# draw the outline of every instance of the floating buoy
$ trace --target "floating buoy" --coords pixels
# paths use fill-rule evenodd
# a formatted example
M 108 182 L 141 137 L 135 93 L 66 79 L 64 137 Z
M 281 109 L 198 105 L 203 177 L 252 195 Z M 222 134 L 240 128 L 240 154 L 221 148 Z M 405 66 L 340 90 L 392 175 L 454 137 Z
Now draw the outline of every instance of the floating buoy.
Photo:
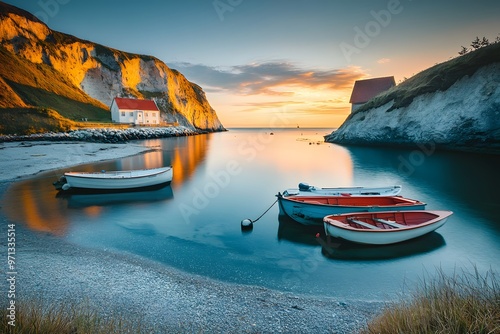
M 241 222 L 241 229 L 244 230 L 249 230 L 253 229 L 253 222 L 252 220 L 247 218 L 248 219 L 243 219 Z
M 66 182 L 63 186 L 62 184 L 62 190 L 65 190 L 63 191 L 69 190 L 71 186 L 67 183 Z

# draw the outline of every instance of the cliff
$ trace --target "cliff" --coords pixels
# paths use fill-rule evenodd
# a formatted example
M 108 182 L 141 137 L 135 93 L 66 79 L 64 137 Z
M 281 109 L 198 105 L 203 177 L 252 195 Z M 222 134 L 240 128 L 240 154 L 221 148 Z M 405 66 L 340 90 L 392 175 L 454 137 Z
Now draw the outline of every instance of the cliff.
M 410 146 L 417 144 L 432 143 L 438 148 L 458 150 L 500 153 L 500 42 L 432 67 L 420 73 L 373 99 L 349 116 L 339 129 L 326 136 L 325 140 L 332 143 L 362 145 L 387 145 Z
M 175 122 L 190 128 L 211 131 L 220 131 L 224 129 L 214 110 L 210 105 L 201 87 L 188 81 L 181 73 L 172 69 L 155 57 L 128 53 L 52 30 L 30 13 L 4 3 L 0 2 L 0 54 L 2 65 L 0 72 L 0 108 L 7 108 L 11 114 L 17 109 L 27 110 L 45 108 L 58 113 L 69 120 L 79 120 L 84 117 L 94 121 L 110 120 L 109 107 L 113 98 L 117 96 L 154 99 L 161 111 L 161 118 L 168 122 Z

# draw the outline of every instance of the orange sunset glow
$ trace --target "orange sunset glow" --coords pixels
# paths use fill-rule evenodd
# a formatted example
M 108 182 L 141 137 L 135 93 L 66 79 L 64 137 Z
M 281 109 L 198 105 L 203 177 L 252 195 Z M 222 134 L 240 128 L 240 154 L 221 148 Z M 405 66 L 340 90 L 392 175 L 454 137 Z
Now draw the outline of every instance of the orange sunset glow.
M 123 51 L 154 56 L 180 72 L 190 81 L 202 87 L 210 104 L 225 127 L 273 127 L 271 119 L 278 113 L 286 115 L 286 122 L 281 127 L 322 127 L 335 128 L 341 125 L 350 112 L 349 98 L 355 81 L 360 79 L 393 76 L 398 83 L 436 64 L 457 56 L 462 46 L 466 46 L 478 35 L 494 40 L 498 34 L 498 2 L 492 1 L 469 2 L 390 0 L 361 3 L 342 1 L 320 1 L 312 3 L 303 1 L 232 1 L 221 10 L 210 1 L 194 1 L 188 5 L 181 2 L 145 2 L 136 7 L 132 3 L 116 8 L 115 4 L 68 1 L 57 5 L 57 15 L 48 15 L 38 2 L 13 0 L 9 2 L 31 12 L 54 30 L 61 31 Z M 140 60 L 126 61 L 129 69 L 124 77 L 129 86 L 134 87 L 140 82 Z M 147 13 L 146 20 L 137 18 L 137 12 Z M 130 24 L 124 17 L 134 17 L 137 24 Z M 93 17 L 93 25 L 88 25 L 88 17 Z M 79 78 L 83 73 L 72 73 Z

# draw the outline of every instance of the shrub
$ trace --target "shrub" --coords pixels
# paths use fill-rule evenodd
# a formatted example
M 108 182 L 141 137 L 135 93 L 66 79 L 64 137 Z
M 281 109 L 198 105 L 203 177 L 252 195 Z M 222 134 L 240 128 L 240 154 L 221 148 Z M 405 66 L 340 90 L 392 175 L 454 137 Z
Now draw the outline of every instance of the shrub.
M 475 267 L 473 273 L 463 272 L 449 276 L 445 275 L 442 270 L 438 270 L 437 278 L 423 280 L 410 301 L 402 300 L 386 307 L 381 315 L 368 324 L 362 333 L 366 334 L 383 333 L 403 333 L 407 334 L 448 333 L 462 334 L 477 333 L 500 333 L 500 283 L 495 273 L 491 270 L 484 275 L 480 275 Z

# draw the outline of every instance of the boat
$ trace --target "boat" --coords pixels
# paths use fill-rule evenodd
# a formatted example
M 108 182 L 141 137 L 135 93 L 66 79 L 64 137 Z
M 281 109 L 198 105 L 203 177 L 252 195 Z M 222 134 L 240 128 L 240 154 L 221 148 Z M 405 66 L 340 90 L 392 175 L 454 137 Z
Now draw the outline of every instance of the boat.
M 355 243 L 381 245 L 392 244 L 416 238 L 433 231 L 445 224 L 448 218 L 454 212 L 448 211 L 432 211 L 418 210 L 416 211 L 398 211 L 372 212 L 368 213 L 364 212 L 331 215 L 324 217 L 324 221 L 325 233 L 330 236 L 341 238 Z
M 296 221 L 305 225 L 322 225 L 324 216 L 335 214 L 357 212 L 368 212 L 398 210 L 425 210 L 426 203 L 400 196 L 290 196 L 286 197 L 278 193 L 278 201 L 280 210 L 280 214 L 284 214 Z
M 173 175 L 173 171 L 171 166 L 158 168 L 122 171 L 81 172 L 67 172 L 61 177 L 59 181 L 54 182 L 54 186 L 59 190 L 80 189 L 89 190 L 87 189 L 100 190 L 115 190 L 136 189 L 140 188 L 153 187 L 171 182 Z
M 283 196 L 287 197 L 288 196 L 397 196 L 401 191 L 402 187 L 398 185 L 382 187 L 346 187 L 324 188 L 312 186 L 306 183 L 299 183 L 298 188 L 293 188 L 287 189 L 283 192 Z

